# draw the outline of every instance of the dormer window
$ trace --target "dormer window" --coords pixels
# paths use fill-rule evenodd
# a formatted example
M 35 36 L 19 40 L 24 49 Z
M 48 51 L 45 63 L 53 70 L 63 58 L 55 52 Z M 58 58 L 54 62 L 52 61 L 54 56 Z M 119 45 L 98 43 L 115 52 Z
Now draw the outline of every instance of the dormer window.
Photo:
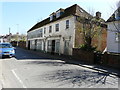
M 116 20 L 120 20 L 120 8 L 117 8 L 119 9 L 115 12 L 115 16 Z
M 51 15 L 50 13 L 50 21 L 52 21 L 54 19 L 55 13 L 54 11 Z
M 53 19 L 53 15 L 50 16 L 50 21 L 54 20 Z
M 60 17 L 64 12 L 64 9 L 60 8 L 57 12 L 56 10 L 56 18 Z
M 56 13 L 56 18 L 60 17 L 60 11 L 59 11 L 57 12 Z

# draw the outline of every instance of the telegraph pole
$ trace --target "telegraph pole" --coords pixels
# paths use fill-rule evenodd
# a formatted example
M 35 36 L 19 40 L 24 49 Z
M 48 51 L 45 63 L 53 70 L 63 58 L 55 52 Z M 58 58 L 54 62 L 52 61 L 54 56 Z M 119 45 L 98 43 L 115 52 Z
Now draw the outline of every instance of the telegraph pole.
M 18 27 L 19 29 L 19 24 L 17 24 L 17 47 L 19 43 L 19 32 Z
M 9 36 L 10 34 L 10 26 L 9 28 Z
M 11 41 L 11 33 L 10 32 L 11 28 L 9 26 L 9 38 L 8 39 L 10 43 Z

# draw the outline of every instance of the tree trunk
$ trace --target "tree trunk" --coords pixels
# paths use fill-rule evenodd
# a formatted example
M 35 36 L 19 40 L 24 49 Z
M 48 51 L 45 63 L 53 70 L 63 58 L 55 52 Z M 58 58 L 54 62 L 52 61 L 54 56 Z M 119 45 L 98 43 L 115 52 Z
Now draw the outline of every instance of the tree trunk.
M 86 37 L 85 39 L 86 43 L 85 43 L 88 47 L 89 50 L 91 47 L 91 41 L 92 41 L 91 37 Z

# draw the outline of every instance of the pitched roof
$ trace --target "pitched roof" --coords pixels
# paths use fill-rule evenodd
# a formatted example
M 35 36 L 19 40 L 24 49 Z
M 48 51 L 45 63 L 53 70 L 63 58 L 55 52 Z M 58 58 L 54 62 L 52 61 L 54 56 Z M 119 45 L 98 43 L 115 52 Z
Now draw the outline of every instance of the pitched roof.
M 91 14 L 88 13 L 76 4 L 74 4 L 74 5 L 69 7 L 65 9 L 63 14 L 59 17 L 57 18 L 52 18 L 54 19 L 50 21 L 50 17 L 47 18 L 40 22 L 39 22 L 33 26 L 29 31 L 28 29 L 28 32 L 32 31 L 45 25 L 58 20 L 71 15 L 75 15 L 85 17 Z
M 120 16 L 120 8 L 119 6 L 118 8 L 112 15 L 106 22 L 111 22 L 116 21 L 120 21 L 120 17 L 119 15 L 119 17 L 119 18 L 116 18 L 115 15 L 118 11 L 119 14 Z

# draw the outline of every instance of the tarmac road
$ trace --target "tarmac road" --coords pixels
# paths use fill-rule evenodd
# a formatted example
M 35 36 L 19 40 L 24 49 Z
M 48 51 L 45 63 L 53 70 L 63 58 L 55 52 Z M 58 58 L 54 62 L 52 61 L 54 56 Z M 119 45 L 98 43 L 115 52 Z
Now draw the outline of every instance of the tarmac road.
M 28 50 L 20 49 L 22 48 L 17 48 L 16 51 L 16 57 L 14 58 L 6 58 L 2 59 L 2 80 L 3 88 L 118 88 L 118 77 L 113 75 L 108 74 L 94 70 L 76 65 L 68 63 L 60 59 L 57 59 L 51 58 L 46 55 L 39 55 L 32 52 Z

